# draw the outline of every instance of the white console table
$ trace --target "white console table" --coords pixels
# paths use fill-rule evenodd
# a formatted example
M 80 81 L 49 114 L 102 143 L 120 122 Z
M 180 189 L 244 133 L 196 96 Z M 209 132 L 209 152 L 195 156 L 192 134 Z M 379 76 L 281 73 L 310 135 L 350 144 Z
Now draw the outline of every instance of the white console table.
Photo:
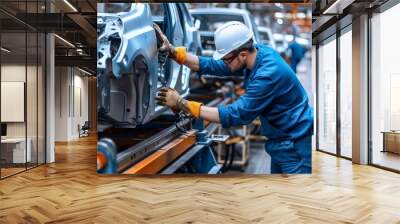
M 31 143 L 32 143 L 30 138 L 27 138 L 26 141 L 28 143 L 25 152 L 25 138 L 7 138 L 5 139 L 1 139 L 2 155 L 3 159 L 4 157 L 3 152 L 12 151 L 12 163 L 20 163 L 31 162 Z

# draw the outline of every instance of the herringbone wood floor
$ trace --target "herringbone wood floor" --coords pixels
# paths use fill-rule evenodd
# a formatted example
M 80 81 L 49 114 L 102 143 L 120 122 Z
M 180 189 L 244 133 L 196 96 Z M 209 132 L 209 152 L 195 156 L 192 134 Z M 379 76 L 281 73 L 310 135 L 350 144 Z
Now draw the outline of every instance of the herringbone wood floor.
M 4 180 L 0 181 L 0 223 L 175 223 L 375 223 L 400 223 L 400 175 L 367 166 L 352 165 L 350 161 L 336 158 L 332 156 L 316 152 L 313 156 L 314 171 L 313 175 L 279 176 L 211 177 L 146 177 L 120 176 L 101 176 L 95 173 L 95 156 L 96 138 L 87 138 L 79 142 L 57 145 L 57 160 L 55 164 L 43 166 Z

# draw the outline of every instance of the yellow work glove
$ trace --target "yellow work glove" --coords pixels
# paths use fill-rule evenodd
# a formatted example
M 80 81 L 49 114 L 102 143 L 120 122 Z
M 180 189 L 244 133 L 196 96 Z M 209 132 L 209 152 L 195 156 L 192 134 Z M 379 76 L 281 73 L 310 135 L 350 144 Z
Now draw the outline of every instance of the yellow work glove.
M 185 62 L 187 53 L 185 47 L 176 47 L 175 50 L 176 54 L 175 52 L 175 58 L 174 58 L 177 63 L 179 64 L 183 64 Z
M 160 27 L 157 24 L 153 23 L 153 26 L 156 32 L 156 35 L 158 43 L 159 50 L 162 52 L 167 52 L 169 57 L 175 60 L 177 63 L 182 64 L 185 62 L 187 53 L 185 47 L 177 47 L 175 48 L 169 41 L 167 37 L 162 31 Z
M 181 110 L 197 118 L 201 117 L 200 116 L 200 109 L 203 104 L 198 102 L 193 101 L 189 101 L 182 98 L 176 90 L 168 87 L 162 87 L 156 96 L 157 104 L 169 107 L 170 108 L 175 112 L 177 111 L 181 111 Z

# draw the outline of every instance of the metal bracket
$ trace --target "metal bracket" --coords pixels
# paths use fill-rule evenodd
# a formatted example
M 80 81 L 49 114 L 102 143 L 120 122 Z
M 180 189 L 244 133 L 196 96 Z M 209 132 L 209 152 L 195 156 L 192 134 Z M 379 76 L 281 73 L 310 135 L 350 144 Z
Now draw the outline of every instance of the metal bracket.
M 219 143 L 221 143 L 228 141 L 226 140 L 231 136 L 227 135 L 220 135 L 212 134 L 210 137 L 211 141 Z

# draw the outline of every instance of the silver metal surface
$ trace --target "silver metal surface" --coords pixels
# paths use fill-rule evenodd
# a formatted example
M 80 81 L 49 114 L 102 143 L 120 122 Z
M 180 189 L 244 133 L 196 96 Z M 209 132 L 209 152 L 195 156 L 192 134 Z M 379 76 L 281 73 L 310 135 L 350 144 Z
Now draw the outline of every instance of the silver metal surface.
M 129 7 L 119 4 L 114 8 L 127 8 L 131 10 L 118 13 L 103 13 L 107 11 L 106 5 L 99 5 L 103 12 L 98 13 L 97 29 L 98 37 L 97 41 L 98 51 L 97 65 L 98 85 L 98 110 L 101 118 L 100 122 L 107 122 L 116 127 L 133 127 L 137 125 L 146 123 L 162 114 L 168 108 L 156 105 L 155 97 L 158 90 L 161 86 L 167 86 L 175 89 L 185 98 L 189 92 L 189 81 L 191 70 L 168 58 L 165 64 L 159 63 L 158 58 L 157 40 L 153 26 L 153 22 L 161 26 L 173 45 L 178 46 L 187 46 L 189 51 L 196 51 L 196 31 L 191 24 L 187 21 L 182 13 L 187 12 L 185 4 L 179 5 L 174 3 L 155 5 L 139 3 L 124 3 Z M 152 10 L 158 7 L 162 7 L 165 13 L 165 17 L 152 15 Z M 114 3 L 109 3 L 107 7 L 112 7 Z M 118 106 L 117 101 L 125 103 Z M 113 99 L 119 99 L 114 102 L 110 102 Z
M 121 172 L 144 158 L 160 148 L 164 145 L 171 141 L 178 136 L 181 132 L 177 129 L 176 125 L 173 125 L 143 141 L 119 153 L 118 153 L 117 157 L 118 171 Z M 179 122 L 178 126 L 186 126 L 190 125 L 190 119 L 186 119 Z

